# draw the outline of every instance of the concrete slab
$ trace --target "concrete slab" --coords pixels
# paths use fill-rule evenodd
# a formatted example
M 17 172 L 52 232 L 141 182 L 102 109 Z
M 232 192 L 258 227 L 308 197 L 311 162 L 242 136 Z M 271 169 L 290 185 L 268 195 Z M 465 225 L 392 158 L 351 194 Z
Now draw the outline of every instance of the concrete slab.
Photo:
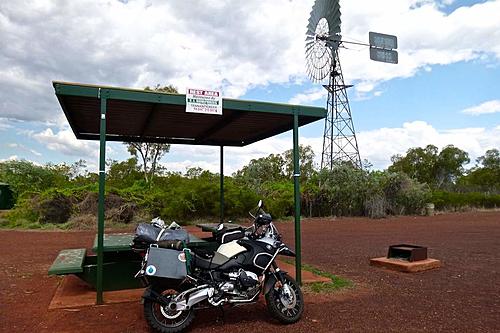
M 96 301 L 96 291 L 85 282 L 74 275 L 67 275 L 62 278 L 61 282 L 57 288 L 53 298 L 49 306 L 49 309 L 55 309 L 74 308 L 90 306 L 94 306 Z M 127 290 L 111 291 L 103 292 L 104 304 L 108 304 L 130 302 L 140 302 L 144 289 L 129 289 Z
M 381 267 L 397 271 L 411 273 L 423 271 L 438 268 L 442 265 L 440 260 L 428 258 L 428 259 L 412 262 L 397 259 L 382 257 L 370 259 L 370 265 L 378 267 Z
M 96 299 L 96 291 L 86 283 L 74 275 L 65 275 L 57 288 L 48 309 L 61 309 L 94 306 Z M 129 289 L 125 290 L 103 292 L 103 296 L 104 300 L 104 304 L 122 303 L 129 302 L 140 302 L 144 289 Z M 302 279 L 303 283 L 324 282 L 331 282 L 328 278 L 316 275 L 308 271 L 302 271 Z M 295 266 L 284 262 L 278 262 L 278 266 L 295 278 Z

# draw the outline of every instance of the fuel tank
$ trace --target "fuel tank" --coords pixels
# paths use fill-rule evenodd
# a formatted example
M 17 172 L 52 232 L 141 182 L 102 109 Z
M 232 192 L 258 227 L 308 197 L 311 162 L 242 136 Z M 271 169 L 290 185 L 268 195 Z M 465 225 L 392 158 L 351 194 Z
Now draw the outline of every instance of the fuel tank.
M 242 265 L 244 269 L 251 271 L 259 275 L 265 270 L 270 263 L 273 257 L 277 250 L 275 247 L 267 242 L 265 242 L 258 240 L 245 239 L 241 239 L 237 241 L 240 246 L 245 248 L 247 250 L 240 253 L 236 256 L 236 260 Z

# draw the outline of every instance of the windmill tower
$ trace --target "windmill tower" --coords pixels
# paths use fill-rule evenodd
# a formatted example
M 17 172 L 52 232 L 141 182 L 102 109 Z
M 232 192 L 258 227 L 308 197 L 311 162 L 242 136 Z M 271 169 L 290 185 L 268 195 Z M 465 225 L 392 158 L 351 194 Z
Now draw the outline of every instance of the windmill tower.
M 339 47 L 344 43 L 349 43 L 370 46 L 370 56 L 371 60 L 393 63 L 397 63 L 397 52 L 392 49 L 397 48 L 397 41 L 395 36 L 374 33 L 370 32 L 370 44 L 343 41 L 340 33 L 341 18 L 339 0 L 316 0 L 313 6 L 307 26 L 305 48 L 307 73 L 313 82 L 320 82 L 328 76 L 328 84 L 322 86 L 328 91 L 327 108 L 327 116 L 325 120 L 322 151 L 321 168 L 327 168 L 332 169 L 335 164 L 346 162 L 358 168 L 362 167 L 360 155 L 353 121 L 346 89 L 353 86 L 345 84 L 339 57 Z

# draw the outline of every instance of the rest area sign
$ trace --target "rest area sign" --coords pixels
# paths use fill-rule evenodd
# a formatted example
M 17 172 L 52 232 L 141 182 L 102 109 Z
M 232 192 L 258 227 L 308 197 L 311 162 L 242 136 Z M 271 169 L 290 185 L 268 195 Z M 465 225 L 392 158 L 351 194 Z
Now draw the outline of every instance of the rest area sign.
M 213 114 L 222 115 L 222 97 L 220 92 L 207 90 L 195 89 L 187 88 L 186 95 L 186 112 L 194 113 Z

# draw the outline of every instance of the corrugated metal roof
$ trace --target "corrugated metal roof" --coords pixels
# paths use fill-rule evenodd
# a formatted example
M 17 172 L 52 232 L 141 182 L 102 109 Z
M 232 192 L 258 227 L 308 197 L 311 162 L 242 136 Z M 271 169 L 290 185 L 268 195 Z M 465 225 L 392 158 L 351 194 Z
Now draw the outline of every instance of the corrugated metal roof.
M 75 135 L 80 139 L 99 140 L 100 112 L 100 97 L 107 97 L 106 128 L 106 139 L 110 141 L 141 142 L 156 142 L 227 146 L 243 146 L 293 129 L 293 114 L 298 113 L 300 126 L 322 119 L 327 115 L 324 108 L 232 99 L 223 99 L 223 116 L 185 112 L 185 95 L 114 87 L 62 82 L 53 82 L 56 95 Z

